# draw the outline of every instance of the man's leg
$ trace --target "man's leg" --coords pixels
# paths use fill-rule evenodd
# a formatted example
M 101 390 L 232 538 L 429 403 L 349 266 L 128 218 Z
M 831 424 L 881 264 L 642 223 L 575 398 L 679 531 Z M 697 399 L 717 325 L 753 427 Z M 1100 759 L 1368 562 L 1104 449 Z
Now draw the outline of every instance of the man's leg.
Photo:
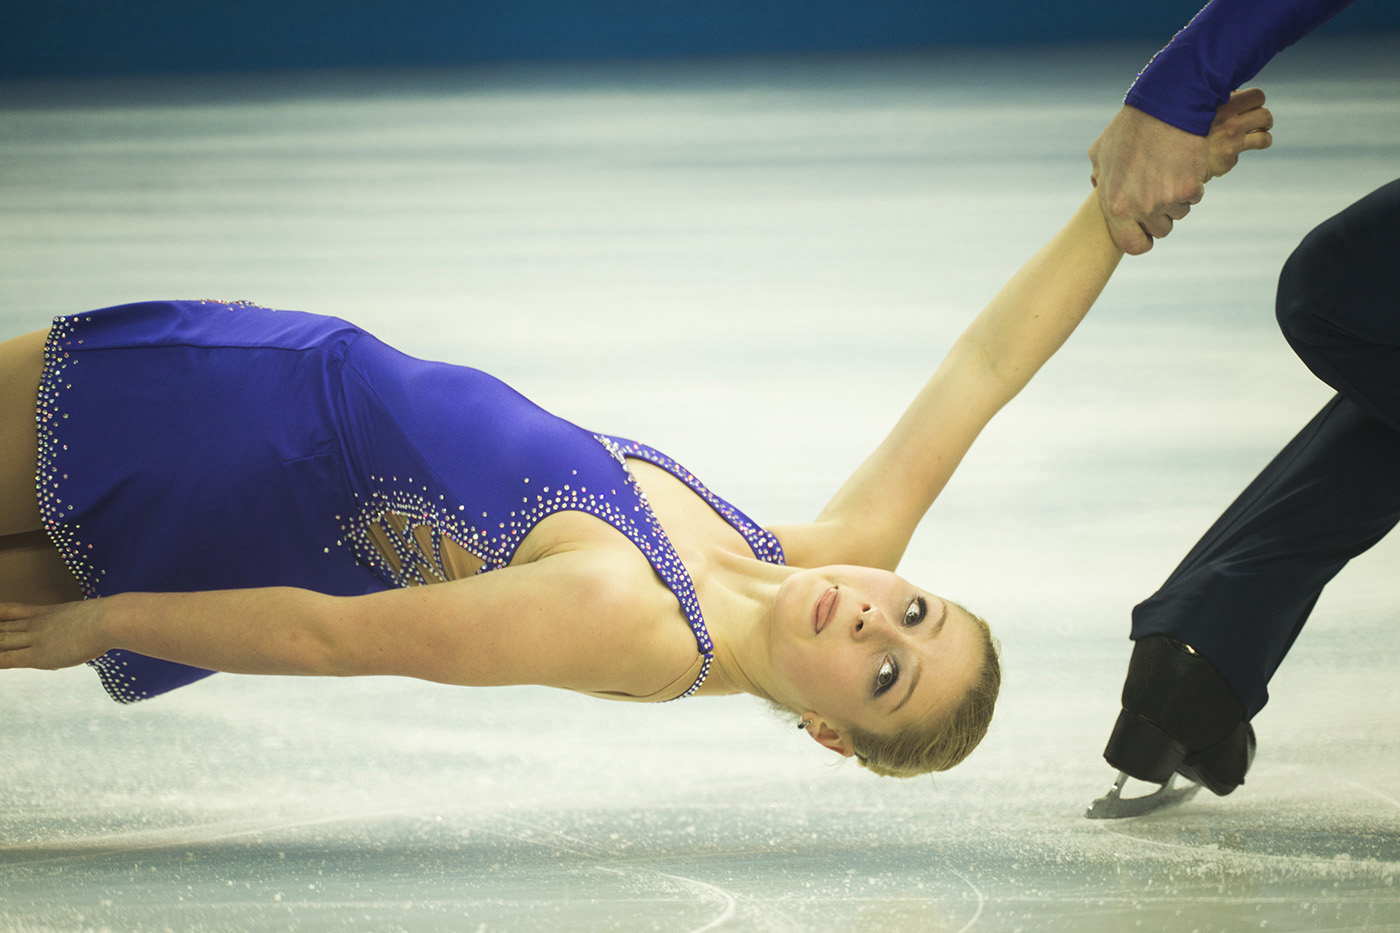
M 1223 795 L 1242 782 L 1252 754 L 1253 735 L 1246 722 L 1267 702 L 1267 684 L 1293 642 L 1324 587 L 1348 561 L 1380 540 L 1400 519 L 1400 434 L 1339 395 L 1326 405 L 1226 510 L 1156 593 L 1133 610 L 1132 637 L 1136 643 L 1123 696 L 1124 709 L 1105 754 L 1111 764 L 1139 779 L 1162 782 L 1176 770 Z
M 1242 717 L 1251 719 L 1267 702 L 1267 684 L 1293 642 L 1326 583 L 1352 558 L 1379 541 L 1400 519 L 1400 433 L 1379 422 L 1340 395 L 1329 402 L 1273 460 L 1219 518 L 1157 592 L 1133 610 L 1132 637 L 1136 642 L 1152 635 L 1165 635 L 1192 646 L 1215 666 L 1243 706 Z
M 1400 517 L 1400 181 L 1378 190 L 1316 228 L 1292 254 L 1279 280 L 1278 317 L 1287 338 L 1311 369 L 1341 393 L 1296 436 L 1216 522 L 1157 593 L 1134 610 L 1132 636 L 1136 643 L 1123 695 L 1124 708 L 1104 755 L 1110 763 L 1137 778 L 1161 782 L 1177 770 L 1223 795 L 1242 782 L 1254 749 L 1248 721 L 1267 701 L 1267 683 L 1292 644 L 1322 590 L 1347 561 L 1380 540 Z
M 1378 189 L 1323 223 L 1307 235 L 1287 261 L 1280 276 L 1277 311 L 1280 327 L 1294 350 L 1314 374 L 1377 419 L 1400 431 L 1400 183 L 1400 179 Z

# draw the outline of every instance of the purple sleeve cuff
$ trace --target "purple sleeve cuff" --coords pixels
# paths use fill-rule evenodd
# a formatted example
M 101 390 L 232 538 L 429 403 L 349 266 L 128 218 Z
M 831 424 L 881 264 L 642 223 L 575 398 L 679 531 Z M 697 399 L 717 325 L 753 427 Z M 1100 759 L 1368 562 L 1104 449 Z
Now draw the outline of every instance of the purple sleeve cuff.
M 1199 135 L 1207 135 L 1218 107 L 1239 87 L 1259 72 L 1275 54 L 1292 44 L 1350 4 L 1354 0 L 1212 0 L 1148 63 L 1126 96 L 1125 103 L 1178 128 Z

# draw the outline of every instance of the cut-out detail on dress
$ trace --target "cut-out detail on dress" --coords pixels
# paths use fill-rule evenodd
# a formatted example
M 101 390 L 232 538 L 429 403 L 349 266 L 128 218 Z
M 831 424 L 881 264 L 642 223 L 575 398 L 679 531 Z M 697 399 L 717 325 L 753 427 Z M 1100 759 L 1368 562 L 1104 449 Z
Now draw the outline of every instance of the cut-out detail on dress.
M 423 522 L 413 524 L 410 516 L 394 511 L 387 511 L 377 519 L 367 522 L 363 530 L 369 542 L 384 561 L 401 585 L 410 586 L 452 581 L 472 576 L 480 572 L 486 563 L 430 524 Z

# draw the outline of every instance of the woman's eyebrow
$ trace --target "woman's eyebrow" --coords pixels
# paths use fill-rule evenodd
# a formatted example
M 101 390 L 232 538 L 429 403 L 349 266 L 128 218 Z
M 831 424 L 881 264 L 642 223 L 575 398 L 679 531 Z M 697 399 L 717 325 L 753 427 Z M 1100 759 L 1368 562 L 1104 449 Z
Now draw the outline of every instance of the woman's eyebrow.
M 932 625 L 930 631 L 930 637 L 936 637 L 941 631 L 947 619 L 949 612 L 949 602 L 940 598 L 939 600 L 942 605 L 942 610 L 938 618 Z
M 921 665 L 915 664 L 911 673 L 907 679 L 909 684 L 908 688 L 904 696 L 895 707 L 891 708 L 890 714 L 897 712 L 910 699 L 919 680 L 921 669 Z

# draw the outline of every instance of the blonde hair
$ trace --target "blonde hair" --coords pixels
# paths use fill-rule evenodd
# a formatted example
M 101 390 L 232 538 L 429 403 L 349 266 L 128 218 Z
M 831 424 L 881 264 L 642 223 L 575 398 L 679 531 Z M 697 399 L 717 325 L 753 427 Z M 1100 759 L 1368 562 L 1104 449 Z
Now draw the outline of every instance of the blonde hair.
M 983 639 L 984 661 L 979 677 L 950 716 L 936 721 L 918 723 L 893 734 L 881 735 L 854 728 L 849 734 L 860 765 L 880 775 L 904 778 L 950 769 L 966 758 L 987 734 L 1001 685 L 1000 646 L 983 619 L 959 606 L 974 620 Z

